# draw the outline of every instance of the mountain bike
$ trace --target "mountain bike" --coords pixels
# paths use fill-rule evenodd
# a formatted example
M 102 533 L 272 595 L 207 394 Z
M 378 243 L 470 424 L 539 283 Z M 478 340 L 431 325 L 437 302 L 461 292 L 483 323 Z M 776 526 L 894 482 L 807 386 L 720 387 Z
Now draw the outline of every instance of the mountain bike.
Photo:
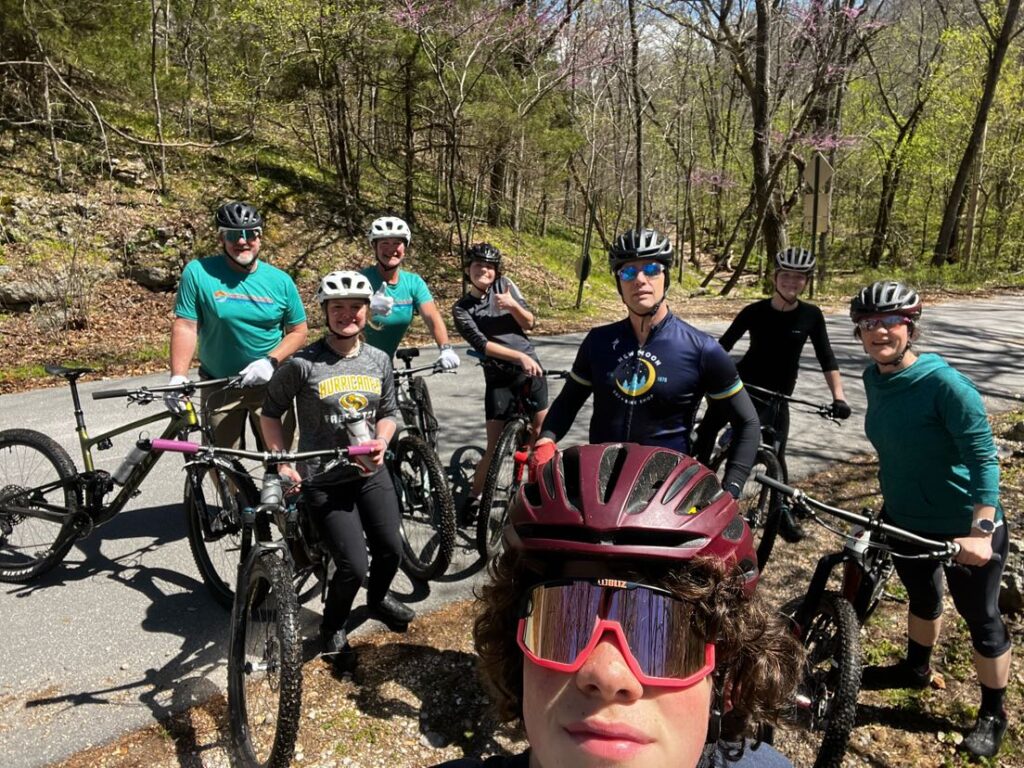
M 301 494 L 287 494 L 278 475 L 266 472 L 263 478 L 258 502 L 244 508 L 241 515 L 240 552 L 228 647 L 228 709 L 235 768 L 287 768 L 293 760 L 301 713 L 303 656 L 298 605 L 315 594 L 325 595 L 331 555 L 318 527 L 305 511 Z M 244 471 L 237 459 L 255 460 L 264 464 L 326 458 L 321 475 L 350 462 L 350 457 L 372 453 L 372 447 L 362 446 L 291 453 L 249 451 L 203 446 L 188 441 L 155 439 L 148 446 L 154 452 L 179 452 L 189 456 L 186 466 L 235 475 Z M 312 585 L 302 592 L 310 574 L 315 575 Z M 273 539 L 271 525 L 278 530 L 281 538 Z
M 532 404 L 530 400 L 530 382 L 527 378 L 516 391 L 511 413 L 498 438 L 481 493 L 477 521 L 477 548 L 482 557 L 490 559 L 499 551 L 509 507 L 523 481 L 531 436 L 530 431 Z M 511 375 L 521 374 L 522 370 L 517 366 L 490 358 L 471 350 L 467 353 L 479 361 L 479 365 L 492 367 Z M 571 375 L 568 370 L 544 370 L 544 377 L 564 379 Z
M 787 612 L 794 633 L 807 651 L 803 675 L 798 689 L 793 725 L 804 730 L 816 742 L 820 740 L 813 768 L 837 768 L 841 766 L 855 718 L 862 668 L 860 630 L 886 595 L 885 588 L 894 571 L 893 558 L 936 559 L 948 565 L 953 563 L 960 547 L 955 542 L 925 538 L 882 520 L 881 514 L 865 510 L 860 514 L 828 505 L 764 474 L 759 474 L 755 479 L 787 497 L 812 520 L 845 540 L 843 549 L 820 557 L 807 591 Z M 821 518 L 823 514 L 854 525 L 850 532 L 839 530 Z M 841 565 L 841 586 L 839 591 L 827 590 L 830 575 Z M 890 541 L 902 542 L 913 547 L 911 552 L 893 551 Z
M 749 390 L 753 399 L 769 404 L 768 417 L 761 423 L 761 441 L 751 473 L 741 492 L 738 504 L 755 540 L 759 567 L 763 571 L 773 550 L 784 509 L 783 495 L 769 485 L 756 482 L 754 478 L 759 473 L 783 483 L 788 483 L 788 470 L 784 457 L 780 456 L 781 440 L 777 427 L 782 403 L 788 403 L 799 406 L 798 411 L 813 414 L 841 426 L 841 422 L 834 416 L 831 405 L 811 402 L 745 383 L 744 388 Z M 732 429 L 728 426 L 721 434 L 707 466 L 717 473 L 723 473 L 732 438 Z
M 404 423 L 386 456 L 386 462 L 394 481 L 402 515 L 403 569 L 409 576 L 425 581 L 436 578 L 444 573 L 451 561 L 455 542 L 455 521 L 454 504 L 445 471 L 436 451 L 438 425 L 423 376 L 443 372 L 436 363 L 415 368 L 411 367 L 411 360 L 420 354 L 417 348 L 398 349 L 396 355 L 405 365 L 405 369 L 394 369 L 396 394 Z
M 124 509 L 160 457 L 136 445 L 115 473 L 95 468 L 93 450 L 109 450 L 113 445 L 112 438 L 129 433 L 145 433 L 145 428 L 164 422 L 162 438 L 183 437 L 200 431 L 209 443 L 211 435 L 205 420 L 198 417 L 189 397 L 203 387 L 224 387 L 234 380 L 218 379 L 174 385 L 99 391 L 92 393 L 93 400 L 125 398 L 129 404 L 147 404 L 169 391 L 182 395 L 184 408 L 178 415 L 164 411 L 89 437 L 77 382 L 92 369 L 46 366 L 47 373 L 65 378 L 70 388 L 84 471 L 78 471 L 66 450 L 51 437 L 31 429 L 0 430 L 0 581 L 19 583 L 32 581 L 59 564 L 76 541 L 87 536 Z M 240 510 L 256 498 L 255 485 L 246 477 L 195 468 L 187 470 L 184 497 L 190 548 L 204 582 L 217 602 L 229 607 L 233 597 L 233 574 L 237 561 Z

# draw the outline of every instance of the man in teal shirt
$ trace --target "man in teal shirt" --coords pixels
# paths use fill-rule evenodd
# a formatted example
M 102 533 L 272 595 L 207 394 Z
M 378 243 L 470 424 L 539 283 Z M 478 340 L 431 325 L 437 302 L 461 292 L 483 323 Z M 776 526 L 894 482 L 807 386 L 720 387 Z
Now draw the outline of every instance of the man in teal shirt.
M 406 222 L 396 217 L 380 217 L 371 224 L 368 237 L 377 263 L 362 270 L 362 274 L 368 278 L 375 292 L 370 305 L 371 316 L 364 331 L 368 343 L 392 356 L 398 348 L 416 311 L 422 316 L 440 350 L 439 362 L 445 370 L 458 368 L 460 360 L 450 344 L 446 327 L 426 283 L 419 275 L 399 269 L 411 240 L 411 232 Z
M 170 345 L 171 385 L 184 383 L 198 345 L 200 377 L 209 378 L 240 376 L 243 389 L 201 391 L 201 408 L 209 408 L 217 446 L 239 446 L 247 418 L 256 437 L 260 438 L 258 412 L 265 398 L 265 387 L 277 365 L 305 344 L 308 332 L 305 311 L 293 280 L 287 273 L 259 259 L 263 221 L 256 208 L 246 203 L 234 201 L 220 207 L 215 216 L 222 253 L 190 262 L 183 272 L 176 299 Z M 173 412 L 182 406 L 176 395 L 169 393 L 164 400 Z M 292 417 L 286 430 L 289 445 L 295 427 Z

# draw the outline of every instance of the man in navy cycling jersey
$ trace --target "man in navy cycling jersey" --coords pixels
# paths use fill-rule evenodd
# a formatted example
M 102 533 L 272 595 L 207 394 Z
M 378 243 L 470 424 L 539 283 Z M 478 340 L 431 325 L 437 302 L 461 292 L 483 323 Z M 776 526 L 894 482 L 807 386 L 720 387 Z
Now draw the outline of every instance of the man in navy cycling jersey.
M 565 386 L 553 403 L 544 422 L 530 462 L 535 471 L 555 454 L 555 443 L 567 433 L 581 407 L 592 393 L 595 399 L 588 440 L 592 443 L 629 442 L 666 447 L 690 454 L 690 437 L 697 408 L 705 395 L 722 403 L 736 436 L 730 449 L 723 486 L 737 497 L 752 467 L 759 439 L 759 421 L 730 357 L 713 338 L 675 316 L 665 302 L 674 257 L 671 242 L 652 229 L 637 229 L 621 234 L 609 250 L 609 265 L 629 315 L 621 321 L 591 329 L 581 345 Z

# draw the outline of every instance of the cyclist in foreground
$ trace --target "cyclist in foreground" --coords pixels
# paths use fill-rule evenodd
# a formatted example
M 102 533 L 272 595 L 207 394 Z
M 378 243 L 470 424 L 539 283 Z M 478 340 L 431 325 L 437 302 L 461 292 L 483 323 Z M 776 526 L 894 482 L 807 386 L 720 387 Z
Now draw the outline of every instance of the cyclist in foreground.
M 264 220 L 258 211 L 248 203 L 233 201 L 219 207 L 215 217 L 222 254 L 191 261 L 184 269 L 176 297 L 170 344 L 170 386 L 185 383 L 197 346 L 199 351 L 199 375 L 204 379 L 241 376 L 242 389 L 200 390 L 202 411 L 210 411 L 217 446 L 239 447 L 247 419 L 258 440 L 261 430 L 257 415 L 265 397 L 265 386 L 278 366 L 307 342 L 306 314 L 294 282 L 287 273 L 260 259 Z M 174 413 L 184 407 L 176 392 L 165 395 L 166 406 Z M 286 446 L 291 444 L 295 417 L 289 413 L 285 423 Z
M 372 266 L 364 268 L 361 272 L 370 282 L 374 292 L 371 298 L 370 313 L 365 332 L 366 339 L 369 344 L 382 350 L 391 358 L 398 348 L 416 312 L 421 315 L 440 350 L 438 361 L 445 370 L 452 370 L 459 367 L 460 359 L 450 343 L 446 326 L 425 281 L 419 275 L 400 268 L 411 242 L 411 231 L 406 222 L 400 218 L 385 216 L 372 221 L 368 235 L 376 263 Z
M 453 307 L 453 318 L 459 332 L 477 352 L 509 364 L 506 370 L 493 365 L 484 366 L 485 388 L 485 422 L 487 439 L 486 450 L 476 467 L 470 492 L 461 516 L 464 522 L 472 519 L 480 497 L 497 441 L 516 401 L 517 392 L 528 385 L 530 389 L 529 399 L 533 413 L 530 435 L 537 434 L 547 412 L 548 395 L 547 384 L 536 351 L 526 334 L 534 325 L 534 316 L 518 288 L 502 271 L 500 250 L 488 243 L 476 243 L 467 250 L 462 264 L 469 280 L 469 291 Z
M 299 451 L 324 449 L 353 443 L 346 423 L 355 411 L 364 418 L 373 438 L 357 443 L 376 447 L 367 466 L 344 465 L 322 475 L 319 460 L 297 467 L 283 463 L 276 467 L 282 478 L 300 484 L 307 511 L 324 530 L 336 569 L 328 589 L 320 632 L 324 650 L 338 671 L 352 671 L 356 657 L 347 640 L 345 625 L 359 589 L 367 578 L 367 604 L 370 614 L 395 631 L 404 631 L 416 614 L 388 592 L 401 561 L 400 510 L 390 474 L 384 467 L 384 454 L 396 428 L 397 405 L 390 356 L 360 340 L 366 322 L 372 289 L 368 280 L 357 272 L 339 270 L 323 277 L 316 297 L 324 313 L 327 332 L 323 338 L 300 351 L 280 367 L 268 385 L 262 420 L 269 451 L 285 449 L 281 417 L 295 401 L 299 426 Z
M 1010 670 L 1011 640 L 998 608 L 1000 581 L 1008 550 L 1008 528 L 999 499 L 999 470 L 994 443 L 982 399 L 970 380 L 937 355 L 913 350 L 923 306 L 917 293 L 898 281 L 878 281 L 862 289 L 852 300 L 850 312 L 858 339 L 873 362 L 863 373 L 867 398 L 866 433 L 879 455 L 879 475 L 886 519 L 923 536 L 955 540 L 962 548 L 957 560 L 966 568 L 946 567 L 944 575 L 957 610 L 967 624 L 972 638 L 974 664 L 982 690 L 977 722 L 960 747 L 973 755 L 989 757 L 998 753 L 1007 725 L 1005 696 Z M 942 571 L 936 561 L 895 558 L 896 570 L 909 596 L 907 655 L 896 666 L 864 668 L 863 689 L 925 688 L 932 682 L 931 655 L 940 634 L 943 590 Z
M 840 373 L 828 336 L 823 314 L 818 307 L 799 299 L 816 267 L 815 257 L 809 250 L 790 246 L 776 255 L 772 296 L 749 305 L 742 309 L 718 341 L 729 352 L 746 332 L 750 335 L 748 350 L 737 364 L 737 370 L 745 383 L 791 396 L 796 384 L 801 353 L 809 337 L 833 399 L 832 412 L 836 418 L 847 419 L 852 412 L 845 398 Z M 707 463 L 712 453 L 717 435 L 726 422 L 726 415 L 716 401 L 711 401 L 698 430 L 693 455 Z M 788 402 L 759 402 L 755 394 L 760 423 L 774 425 L 779 459 L 784 460 L 790 421 Z M 787 541 L 796 542 L 804 537 L 804 532 L 789 510 L 785 507 L 779 530 Z
M 751 536 L 733 498 L 722 490 L 713 474 L 690 458 L 666 449 L 619 444 L 574 446 L 545 465 L 537 482 L 523 485 L 510 511 L 503 552 L 491 565 L 491 581 L 481 588 L 474 637 L 480 668 L 501 721 L 523 724 L 530 749 L 518 756 L 455 760 L 442 768 L 593 768 L 612 765 L 628 768 L 781 768 L 792 764 L 769 746 L 750 743 L 758 724 L 780 720 L 791 704 L 801 659 L 799 647 L 771 610 L 754 595 L 759 576 Z M 619 473 L 606 472 L 611 465 L 622 467 Z
M 754 462 L 759 441 L 759 421 L 731 358 L 713 338 L 673 315 L 666 302 L 674 256 L 671 242 L 653 229 L 630 230 L 617 238 L 609 252 L 609 266 L 628 314 L 624 320 L 592 329 L 583 340 L 572 367 L 572 374 L 549 410 L 530 462 L 534 472 L 554 455 L 556 442 L 567 433 L 580 409 L 592 393 L 595 399 L 588 440 L 592 443 L 624 441 L 667 447 L 687 454 L 691 452 L 690 437 L 698 405 L 705 394 L 712 400 L 721 402 L 735 436 L 729 452 L 723 486 L 737 498 Z

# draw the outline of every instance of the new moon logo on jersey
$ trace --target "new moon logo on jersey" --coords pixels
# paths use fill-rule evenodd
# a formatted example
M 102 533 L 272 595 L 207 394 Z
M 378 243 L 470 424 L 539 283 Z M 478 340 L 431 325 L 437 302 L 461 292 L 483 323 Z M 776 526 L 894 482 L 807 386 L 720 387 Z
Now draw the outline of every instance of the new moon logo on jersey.
M 635 398 L 643 396 L 654 386 L 657 378 L 654 366 L 650 361 L 642 358 L 631 357 L 626 360 L 620 362 L 615 371 L 615 382 L 619 391 L 628 397 Z

